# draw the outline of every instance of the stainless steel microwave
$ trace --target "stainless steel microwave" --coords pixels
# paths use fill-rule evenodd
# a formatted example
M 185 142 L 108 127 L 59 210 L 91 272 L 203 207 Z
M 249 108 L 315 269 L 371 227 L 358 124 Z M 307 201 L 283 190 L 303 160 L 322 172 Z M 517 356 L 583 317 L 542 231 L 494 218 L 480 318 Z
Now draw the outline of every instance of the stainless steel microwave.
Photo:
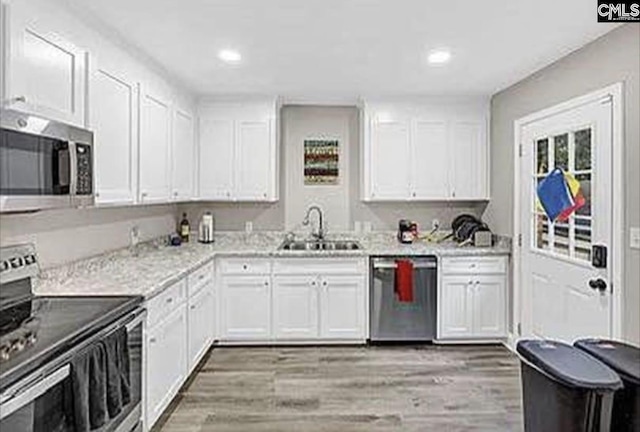
M 94 205 L 93 156 L 93 136 L 92 132 L 74 126 L 11 110 L 0 110 L 0 212 L 19 212 L 55 208 L 85 207 Z

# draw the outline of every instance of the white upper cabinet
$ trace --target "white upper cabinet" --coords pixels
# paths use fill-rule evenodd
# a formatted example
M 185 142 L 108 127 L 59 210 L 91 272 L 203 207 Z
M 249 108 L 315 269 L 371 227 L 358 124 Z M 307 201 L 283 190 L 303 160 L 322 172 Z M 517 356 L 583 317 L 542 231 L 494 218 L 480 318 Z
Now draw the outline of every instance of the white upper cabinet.
M 409 126 L 406 122 L 398 121 L 382 121 L 377 119 L 372 121 L 371 130 L 371 150 L 370 154 L 371 170 L 371 199 L 380 200 L 393 200 L 399 197 L 408 198 L 410 187 L 410 174 L 409 167 L 411 163 L 410 144 L 410 131 Z
M 243 201 L 267 201 L 271 195 L 273 173 L 274 167 L 272 155 L 275 149 L 275 135 L 271 133 L 271 120 L 255 121 L 245 121 L 241 120 L 236 123 L 237 127 L 237 138 L 236 142 L 237 154 L 235 199 Z
M 94 132 L 96 199 L 97 204 L 133 204 L 136 198 L 137 156 L 137 118 L 138 86 L 130 75 L 93 56 L 90 60 L 88 126 Z
M 8 35 L 5 69 L 6 76 L 3 106 L 10 108 L 81 126 L 85 124 L 84 109 L 86 51 L 68 40 L 54 23 L 49 21 L 47 13 L 39 10 L 26 1 L 11 1 L 6 8 Z
M 454 121 L 451 125 L 451 145 L 452 155 L 449 170 L 451 178 L 451 197 L 458 199 L 465 199 L 488 198 L 487 185 L 488 181 L 486 133 L 486 125 L 480 121 L 470 120 L 466 121 Z
M 140 95 L 140 147 L 139 180 L 140 203 L 153 203 L 169 201 L 170 193 L 170 161 L 171 139 L 171 107 L 169 98 L 144 86 L 141 86 Z
M 411 161 L 412 165 L 411 198 L 416 199 L 429 199 L 433 197 L 445 197 L 449 195 L 449 180 L 448 163 L 449 159 L 448 133 L 447 123 L 443 120 L 414 120 L 412 134 L 413 140 Z
M 272 100 L 265 102 L 246 101 L 240 102 L 204 102 L 199 109 L 198 180 L 198 198 L 203 200 L 222 201 L 276 201 L 278 197 L 278 189 L 277 160 L 278 156 L 277 139 L 277 122 L 278 106 L 277 101 Z
M 201 116 L 200 123 L 200 132 L 198 158 L 199 188 L 198 198 L 209 200 L 232 200 L 233 182 L 234 140 L 235 134 L 233 120 L 207 118 L 205 122 Z
M 174 108 L 173 113 L 173 130 L 172 155 L 172 199 L 176 201 L 183 201 L 192 199 L 195 194 L 194 188 L 195 176 L 194 170 L 195 164 L 195 120 L 192 113 L 184 109 L 178 108 Z
M 487 131 L 489 107 L 484 99 L 451 99 L 437 98 L 406 102 L 379 102 L 365 103 L 363 107 L 363 139 L 362 143 L 363 165 L 362 200 L 367 201 L 488 200 Z

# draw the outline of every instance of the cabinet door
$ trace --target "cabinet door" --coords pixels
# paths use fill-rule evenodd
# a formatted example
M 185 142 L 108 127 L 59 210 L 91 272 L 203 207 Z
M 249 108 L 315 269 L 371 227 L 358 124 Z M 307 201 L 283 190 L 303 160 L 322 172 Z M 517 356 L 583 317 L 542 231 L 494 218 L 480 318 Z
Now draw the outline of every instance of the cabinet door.
M 8 12 L 10 30 L 8 48 L 6 106 L 22 111 L 81 126 L 85 124 L 84 107 L 86 52 L 78 47 L 55 31 L 46 20 L 45 14 L 39 15 L 28 2 L 14 1 L 9 5 Z
M 474 281 L 473 312 L 473 332 L 475 337 L 502 337 L 506 336 L 506 311 L 505 292 L 506 285 L 504 276 L 477 276 Z
M 410 196 L 409 190 L 411 165 L 410 152 L 410 137 L 408 124 L 404 122 L 385 122 L 374 120 L 371 128 L 369 172 L 371 177 L 371 200 L 407 200 Z
M 486 127 L 482 121 L 454 121 L 451 127 L 451 134 L 452 138 L 451 145 L 453 150 L 449 165 L 451 176 L 451 194 L 454 199 L 485 199 L 487 195 L 487 156 Z
M 221 340 L 269 340 L 271 336 L 271 292 L 269 276 L 259 276 L 257 277 L 224 277 L 222 282 L 221 303 L 220 307 L 221 319 Z
M 191 371 L 197 364 L 209 348 L 212 342 L 212 331 L 214 311 L 213 310 L 213 293 L 211 285 L 207 285 L 197 292 L 193 297 L 188 300 L 188 370 Z
M 141 128 L 139 157 L 140 201 L 144 203 L 168 202 L 170 194 L 170 166 L 169 161 L 171 137 L 171 107 L 168 99 L 142 87 L 140 93 L 140 118 Z
M 146 381 L 147 391 L 147 423 L 150 428 L 168 405 L 179 389 L 186 377 L 187 347 L 187 332 L 186 309 L 183 304 L 175 310 L 163 321 L 158 324 L 149 331 L 147 337 L 147 377 Z
M 234 121 L 226 119 L 215 119 L 203 117 L 200 121 L 199 153 L 198 157 L 199 187 L 199 197 L 203 199 L 221 201 L 232 200 L 234 163 Z
M 439 199 L 445 199 L 449 197 L 449 183 L 448 160 L 447 122 L 443 120 L 417 120 L 413 122 L 412 144 L 412 165 L 411 198 L 420 200 Z
M 362 277 L 341 276 L 326 276 L 321 278 L 320 315 L 320 337 L 324 339 L 338 339 L 361 340 L 366 338 L 365 317 L 366 313 L 365 294 L 365 285 Z
M 464 276 L 448 276 L 442 278 L 441 293 L 439 302 L 440 338 L 450 338 L 467 337 L 472 335 L 473 325 L 473 282 L 470 277 Z
M 137 115 L 138 87 L 133 78 L 92 56 L 90 69 L 88 125 L 94 132 L 96 199 L 97 204 L 131 204 L 135 202 L 137 173 L 136 167 L 137 147 Z
M 172 144 L 172 199 L 175 201 L 183 201 L 192 199 L 194 196 L 194 182 L 195 178 L 194 173 L 195 153 L 194 130 L 194 116 L 188 111 L 177 108 L 173 112 L 173 128 L 174 132 Z
M 273 315 L 274 335 L 275 339 L 314 339 L 318 337 L 318 280 L 316 276 L 300 276 L 298 277 L 279 277 L 274 280 L 273 291 Z
M 235 198 L 244 201 L 267 201 L 275 179 L 272 168 L 272 161 L 275 157 L 270 121 L 251 121 L 241 120 L 236 123 L 236 155 Z

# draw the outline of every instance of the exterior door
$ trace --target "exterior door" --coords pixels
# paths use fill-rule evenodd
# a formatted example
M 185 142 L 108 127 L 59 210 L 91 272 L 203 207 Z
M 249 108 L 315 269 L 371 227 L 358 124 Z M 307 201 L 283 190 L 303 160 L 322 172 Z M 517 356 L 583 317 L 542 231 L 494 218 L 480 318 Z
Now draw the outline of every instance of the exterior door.
M 611 211 L 612 205 L 612 99 L 607 97 L 523 125 L 521 129 L 521 184 L 520 227 L 522 235 L 521 263 L 523 335 L 558 339 L 570 342 L 579 337 L 611 337 L 612 319 L 611 256 L 603 263 L 606 268 L 594 267 L 592 246 L 597 245 L 607 247 L 611 245 L 612 229 Z M 573 174 L 580 181 L 586 204 L 578 210 L 565 222 L 550 221 L 537 201 L 536 186 L 555 166 Z

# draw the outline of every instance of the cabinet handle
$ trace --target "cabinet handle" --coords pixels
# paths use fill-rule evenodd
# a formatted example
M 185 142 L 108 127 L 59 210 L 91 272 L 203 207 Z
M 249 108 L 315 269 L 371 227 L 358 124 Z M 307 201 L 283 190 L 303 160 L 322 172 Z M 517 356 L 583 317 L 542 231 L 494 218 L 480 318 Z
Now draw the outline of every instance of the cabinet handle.
M 269 282 L 267 281 L 265 281 L 264 284 L 264 286 L 269 286 Z
M 149 341 L 151 344 L 156 343 L 156 339 L 155 337 L 151 337 Z
M 198 279 L 200 280 L 204 279 L 205 275 L 201 274 Z
M 196 306 L 195 305 L 191 305 L 190 308 L 191 310 L 195 310 L 196 308 Z
M 456 195 L 455 191 L 452 191 L 452 197 L 454 197 L 455 199 Z
M 328 284 L 326 281 L 323 281 L 322 284 L 325 288 Z
M 247 266 L 245 263 L 243 266 L 243 270 L 247 270 Z
M 316 281 L 312 281 L 311 284 L 312 286 L 316 286 L 317 285 Z
M 414 191 L 412 194 L 412 197 L 416 197 L 416 193 Z
M 167 299 L 166 302 L 168 304 L 172 303 L 173 301 L 173 297 L 172 299 L 171 297 Z
M 178 196 L 178 192 L 176 190 L 174 193 L 175 198 L 176 197 Z

